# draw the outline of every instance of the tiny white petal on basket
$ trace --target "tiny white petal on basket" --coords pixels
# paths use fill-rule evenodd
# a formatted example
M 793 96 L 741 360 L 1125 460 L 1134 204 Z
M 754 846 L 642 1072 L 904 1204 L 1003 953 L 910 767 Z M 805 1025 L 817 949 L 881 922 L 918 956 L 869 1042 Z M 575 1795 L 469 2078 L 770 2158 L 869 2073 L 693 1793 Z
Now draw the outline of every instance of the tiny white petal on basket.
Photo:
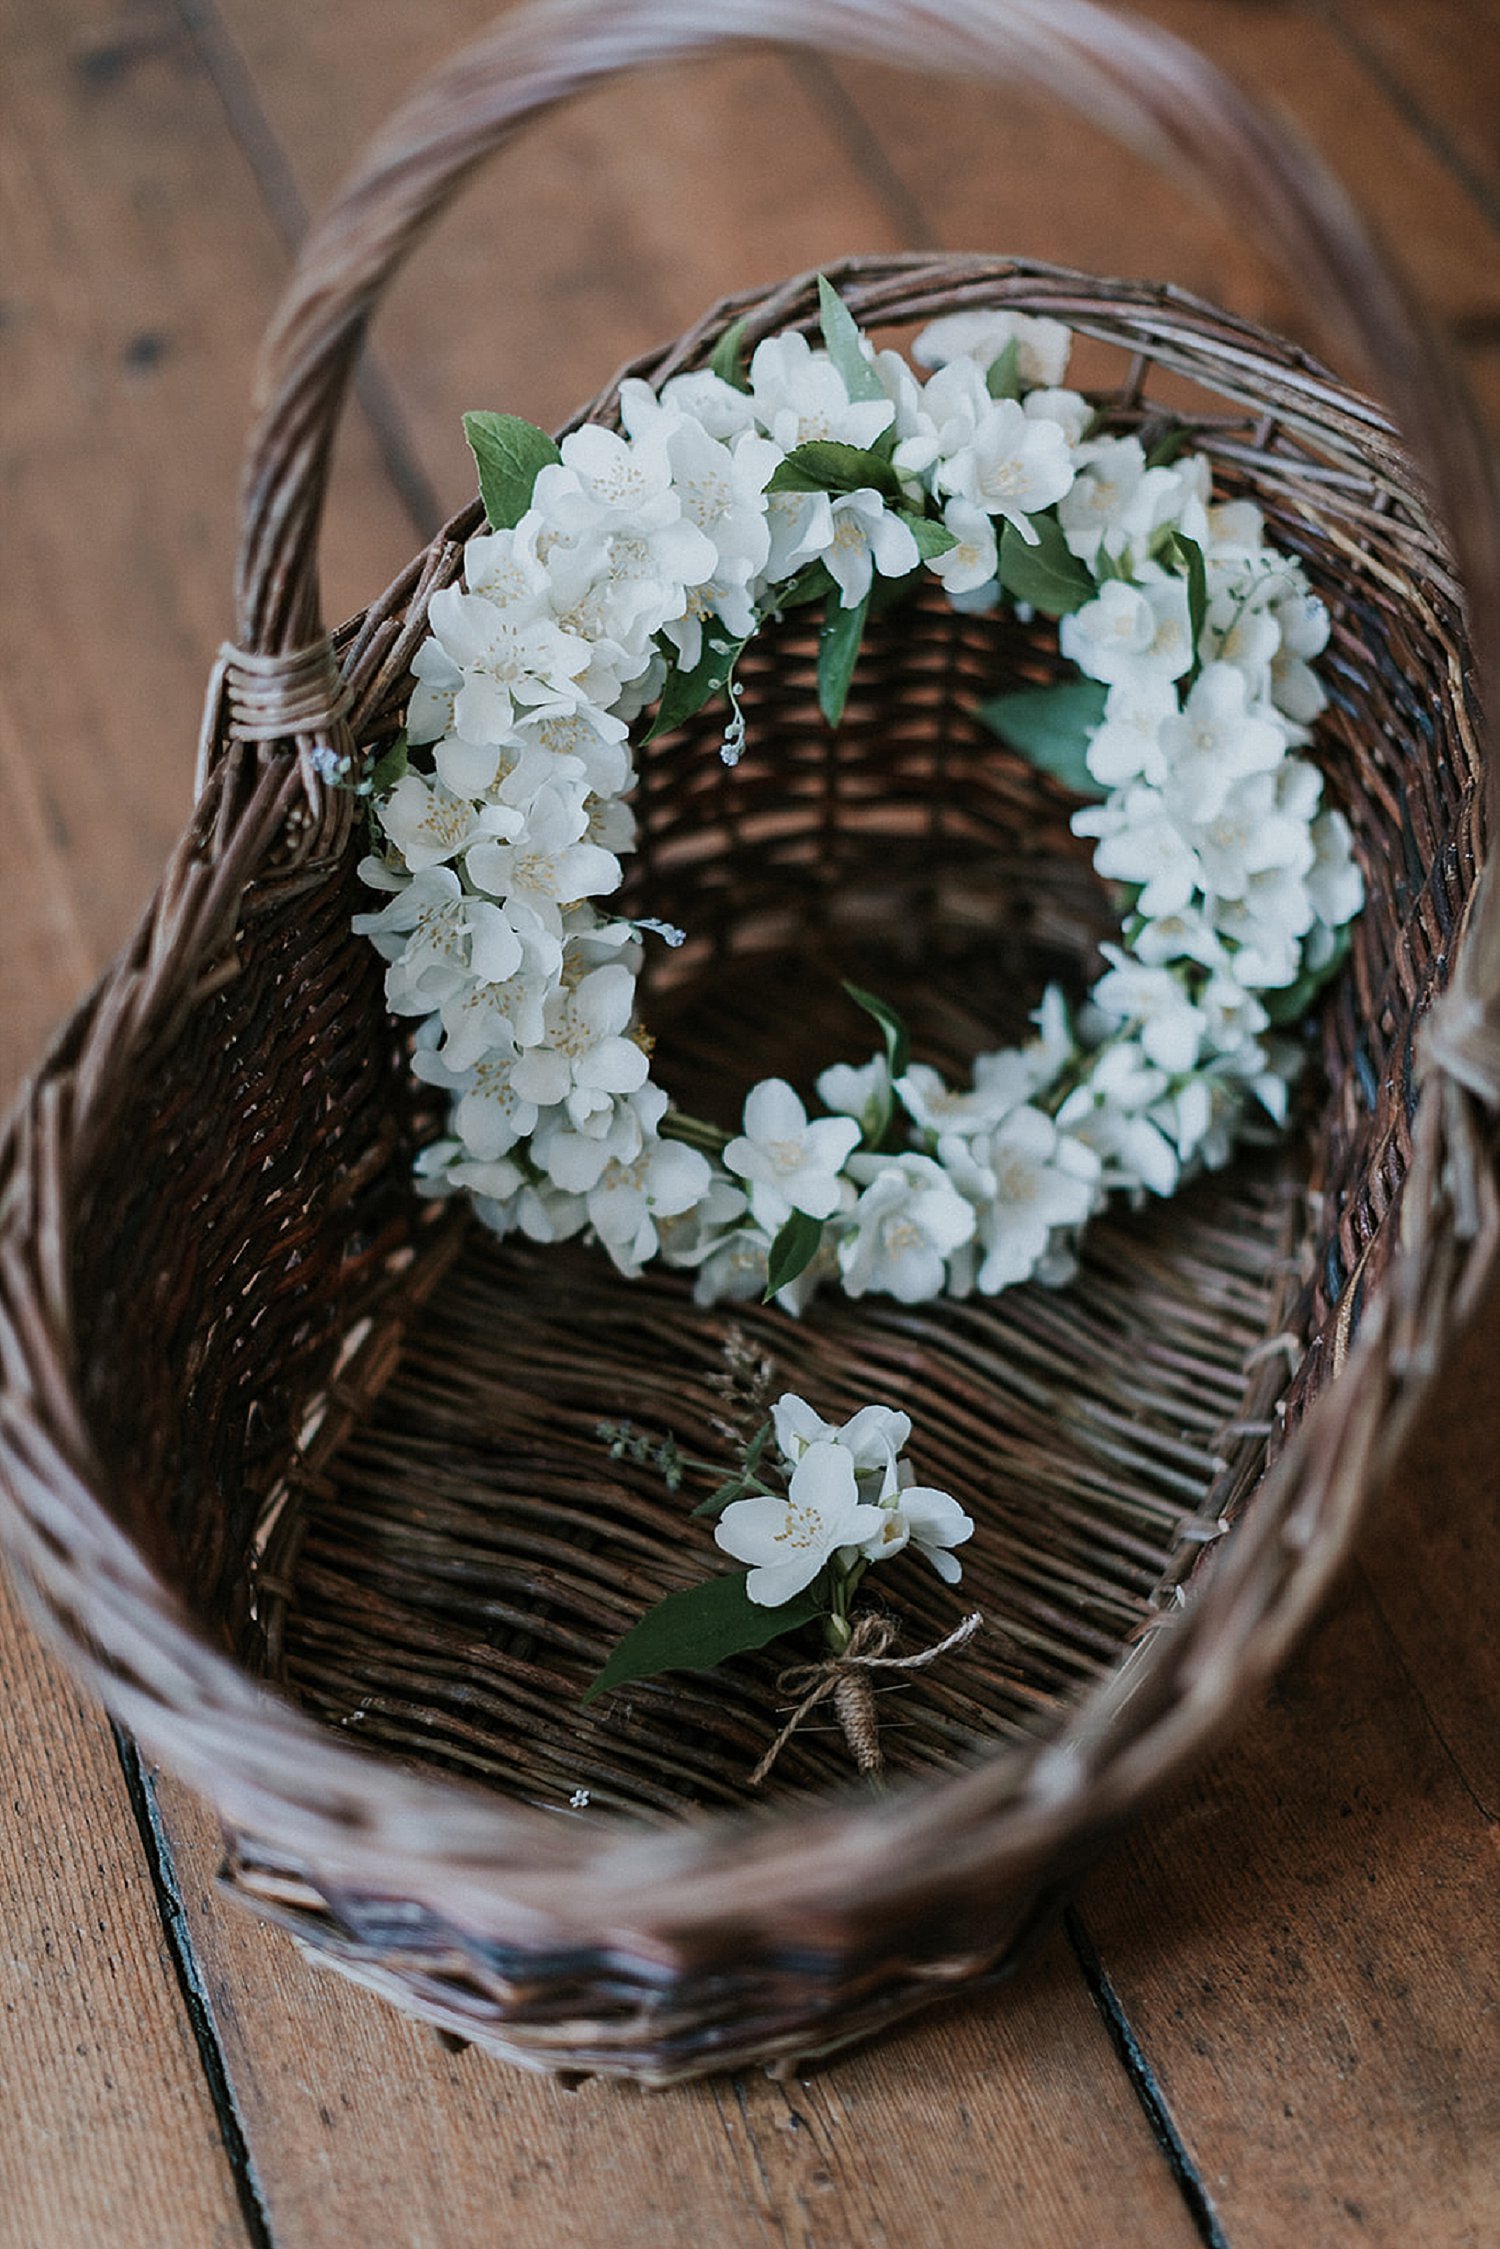
M 746 1581 L 747 1597 L 759 1606 L 778 1607 L 808 1586 L 839 1547 L 857 1547 L 880 1530 L 880 1509 L 860 1501 L 853 1457 L 839 1444 L 817 1441 L 806 1448 L 794 1467 L 786 1495 L 764 1495 L 730 1503 L 714 1530 L 717 1544 L 735 1559 L 751 1564 Z

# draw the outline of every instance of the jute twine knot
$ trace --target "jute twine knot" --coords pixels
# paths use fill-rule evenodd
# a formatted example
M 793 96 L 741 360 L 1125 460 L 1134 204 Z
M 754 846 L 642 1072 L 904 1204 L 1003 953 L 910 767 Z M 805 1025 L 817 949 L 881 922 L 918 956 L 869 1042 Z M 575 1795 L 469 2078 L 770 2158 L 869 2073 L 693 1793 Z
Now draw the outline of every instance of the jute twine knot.
M 777 1680 L 779 1692 L 799 1698 L 787 1721 L 750 1776 L 750 1786 L 759 1786 L 771 1771 L 785 1746 L 814 1710 L 831 1699 L 859 1773 L 878 1778 L 883 1770 L 872 1674 L 920 1670 L 970 1641 L 984 1620 L 980 1612 L 973 1612 L 940 1642 L 911 1655 L 897 1658 L 887 1652 L 897 1638 L 897 1626 L 889 1618 L 871 1613 L 856 1620 L 846 1649 L 814 1663 L 788 1667 Z

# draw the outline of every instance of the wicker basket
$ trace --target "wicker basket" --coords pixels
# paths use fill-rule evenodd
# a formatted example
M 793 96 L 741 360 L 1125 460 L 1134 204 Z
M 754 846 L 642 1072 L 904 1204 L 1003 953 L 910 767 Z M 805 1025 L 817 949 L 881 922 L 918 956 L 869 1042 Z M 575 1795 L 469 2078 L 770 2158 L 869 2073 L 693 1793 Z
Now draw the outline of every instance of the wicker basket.
M 201 802 L 138 936 L 60 1038 L 9 1127 L 0 1271 L 5 1545 L 46 1629 L 147 1750 L 212 1797 L 228 1825 L 232 1888 L 348 1973 L 457 2034 L 532 2065 L 667 2079 L 757 2059 L 795 2063 L 1011 1962 L 1109 1831 L 1221 1733 L 1309 1617 L 1479 1283 L 1495 1232 L 1489 1113 L 1500 1081 L 1496 913 L 1475 913 L 1479 812 L 1470 659 L 1449 557 L 1384 417 L 1293 347 L 1174 291 L 980 256 L 863 260 L 834 276 L 864 325 L 894 325 L 983 302 L 1054 314 L 1116 354 L 1115 421 L 1150 428 L 1157 370 L 1197 385 L 1191 422 L 1224 490 L 1253 494 L 1334 612 L 1330 708 L 1315 750 L 1353 824 L 1370 891 L 1350 966 L 1321 1013 L 1322 1088 L 1288 1143 L 1152 1213 L 1098 1223 L 1078 1283 L 970 1304 L 750 1313 L 751 1333 L 824 1406 L 897 1392 L 922 1433 L 922 1466 L 979 1518 L 966 1580 L 991 1627 L 958 1662 L 917 1675 L 890 1704 L 885 1739 L 899 1783 L 880 1801 L 849 1787 L 836 1736 L 801 1730 L 752 1810 L 745 1779 L 777 1720 L 774 1658 L 577 1706 L 603 1649 L 650 1599 L 694 1574 L 677 1507 L 602 1455 L 593 1425 L 616 1412 L 703 1440 L 725 1320 L 693 1308 L 679 1275 L 622 1282 L 598 1254 L 495 1245 L 411 1191 L 413 1146 L 434 1124 L 415 1096 L 370 948 L 350 934 L 360 836 L 313 754 L 375 744 L 398 721 L 430 594 L 457 575 L 470 510 L 331 643 L 320 624 L 314 555 L 331 434 L 367 316 L 400 258 L 465 174 L 529 113 L 619 68 L 765 35 L 1051 87 L 1215 188 L 1287 261 L 1422 433 L 1485 636 L 1494 637 L 1497 571 L 1486 457 L 1441 360 L 1313 162 L 1178 45 L 1073 1 L 719 0 L 709 33 L 700 0 L 599 1 L 516 18 L 418 94 L 310 242 L 271 336 L 245 494 L 238 634 L 210 694 Z M 650 997 L 677 1093 L 727 1119 L 753 1076 L 827 1059 L 841 972 L 901 998 L 935 1062 L 1010 1033 L 1049 972 L 1080 980 L 1109 917 L 1057 792 L 975 728 L 981 695 L 1058 667 L 1053 634 L 955 614 L 935 599 L 876 633 L 837 736 L 817 717 L 810 632 L 795 616 L 757 640 L 743 667 L 753 754 L 726 771 L 706 721 L 652 747 L 642 783 L 638 896 L 696 933 Z M 808 279 L 724 306 L 637 373 L 697 366 L 740 312 L 755 336 L 817 316 Z M 921 1587 L 904 1598 L 913 1636 L 952 1622 Z M 790 1033 L 765 998 L 796 974 L 804 1018 Z

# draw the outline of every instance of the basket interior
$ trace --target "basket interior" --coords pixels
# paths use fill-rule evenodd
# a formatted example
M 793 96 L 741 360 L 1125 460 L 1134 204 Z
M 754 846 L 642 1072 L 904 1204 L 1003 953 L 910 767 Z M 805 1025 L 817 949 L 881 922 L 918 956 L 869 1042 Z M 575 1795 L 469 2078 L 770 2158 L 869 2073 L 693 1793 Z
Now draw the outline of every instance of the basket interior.
M 987 1618 L 980 1643 L 885 1695 L 881 1746 L 895 1772 L 961 1761 L 1046 1725 L 1129 1644 L 1260 1470 L 1288 1365 L 1246 1364 L 1281 1317 L 1298 1193 L 1283 1150 L 1171 1208 L 1095 1227 L 1079 1283 L 933 1307 L 821 1298 L 803 1322 L 757 1306 L 696 1307 L 689 1274 L 620 1279 L 598 1249 L 495 1244 L 475 1226 L 407 1343 L 397 1373 L 296 1516 L 271 1573 L 293 1586 L 279 1641 L 286 1683 L 312 1710 L 387 1751 L 438 1763 L 535 1804 L 659 1812 L 736 1800 L 777 1722 L 785 1648 L 741 1661 L 721 1676 L 646 1682 L 579 1709 L 604 1652 L 656 1597 L 701 1576 L 713 1557 L 708 1526 L 683 1522 L 705 1479 L 674 1498 L 654 1470 L 613 1463 L 596 1427 L 619 1418 L 713 1458 L 724 1335 L 734 1325 L 775 1362 L 776 1380 L 836 1414 L 878 1398 L 910 1410 L 919 1473 L 959 1496 L 980 1525 L 957 1590 L 912 1566 L 881 1587 L 910 1650 L 938 1640 L 973 1606 Z M 750 749 L 733 772 L 716 755 L 718 718 L 647 758 L 632 903 L 694 933 L 679 954 L 659 948 L 645 1006 L 664 1083 L 693 1111 L 732 1125 L 754 1079 L 779 1072 L 806 1086 L 830 1059 L 865 1059 L 873 1039 L 840 980 L 872 985 L 909 1015 L 918 1054 L 958 1073 L 977 1050 L 1020 1036 L 1049 976 L 1079 989 L 1111 910 L 1067 824 L 1067 803 L 1000 752 L 973 707 L 1043 658 L 1033 634 L 955 617 L 940 597 L 896 612 L 867 652 L 844 723 L 833 737 L 816 711 L 814 630 L 796 618 L 756 646 L 743 674 Z M 773 1790 L 824 1789 L 848 1778 L 848 1754 L 833 1720 L 801 1728 L 777 1765 Z
M 655 1475 L 610 1460 L 596 1424 L 613 1417 L 711 1453 L 724 1334 L 737 1324 L 825 1414 L 886 1398 L 912 1412 L 919 1472 L 961 1499 L 978 1524 L 957 1590 L 914 1564 L 878 1588 L 915 1649 L 981 1608 L 981 1639 L 883 1697 L 882 1748 L 896 1772 L 954 1766 L 1049 1727 L 1140 1637 L 1253 1487 L 1286 1422 L 1315 1391 L 1406 1164 L 1410 1036 L 1463 896 L 1473 774 L 1433 742 L 1433 705 L 1452 690 L 1444 641 L 1394 624 L 1384 574 L 1327 545 L 1329 512 L 1369 517 L 1372 487 L 1258 428 L 1253 447 L 1278 467 L 1264 490 L 1248 468 L 1250 424 L 1220 416 L 1203 428 L 1225 491 L 1252 489 L 1335 611 L 1331 707 L 1314 747 L 1354 825 L 1372 894 L 1343 983 L 1323 1006 L 1299 1128 L 1166 1205 L 1096 1221 L 1074 1283 L 917 1308 L 823 1298 L 800 1324 L 774 1309 L 694 1306 L 689 1275 L 619 1279 L 600 1250 L 499 1244 L 412 1196 L 411 1148 L 434 1124 L 413 1097 L 370 950 L 348 934 L 355 852 L 310 887 L 267 884 L 246 903 L 238 977 L 195 1011 L 162 1070 L 129 1101 L 78 1234 L 91 1412 L 111 1434 L 122 1511 L 212 1632 L 346 1737 L 535 1805 L 669 1819 L 687 1807 L 736 1802 L 786 1703 L 777 1649 L 713 1675 L 644 1683 L 581 1711 L 578 1700 L 614 1640 L 656 1597 L 701 1576 L 712 1545 Z M 1081 992 L 1114 919 L 1059 793 L 1000 747 L 973 714 L 986 694 L 1060 670 L 1052 628 L 956 616 L 934 592 L 874 624 L 843 725 L 831 735 L 816 711 L 814 632 L 795 615 L 757 639 L 742 665 L 748 754 L 730 771 L 709 715 L 646 754 L 629 904 L 692 932 L 681 953 L 656 952 L 646 1003 L 661 1079 L 691 1108 L 731 1126 L 754 1079 L 779 1073 L 808 1090 L 819 1067 L 871 1047 L 841 980 L 877 989 L 908 1016 L 917 1056 L 958 1072 L 977 1049 L 1017 1038 L 1049 977 Z M 788 1745 L 765 1794 L 827 1791 L 850 1774 L 837 1728 L 810 1723 Z M 388 696 L 363 730 L 378 741 L 396 716 Z

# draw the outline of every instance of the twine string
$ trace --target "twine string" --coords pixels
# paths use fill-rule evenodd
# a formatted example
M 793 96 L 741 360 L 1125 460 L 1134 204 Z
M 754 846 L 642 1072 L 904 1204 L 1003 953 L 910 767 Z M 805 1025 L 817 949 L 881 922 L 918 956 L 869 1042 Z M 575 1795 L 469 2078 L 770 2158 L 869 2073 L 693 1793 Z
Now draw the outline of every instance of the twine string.
M 750 1776 L 750 1786 L 759 1786 L 771 1772 L 785 1746 L 816 1708 L 832 1700 L 857 1768 L 862 1776 L 877 1777 L 884 1771 L 871 1674 L 920 1670 L 969 1642 L 983 1622 L 982 1613 L 973 1612 L 942 1640 L 925 1649 L 901 1658 L 887 1653 L 897 1637 L 897 1626 L 887 1617 L 868 1613 L 855 1622 L 847 1648 L 814 1663 L 789 1667 L 778 1679 L 778 1690 L 799 1700 L 771 1745 Z

